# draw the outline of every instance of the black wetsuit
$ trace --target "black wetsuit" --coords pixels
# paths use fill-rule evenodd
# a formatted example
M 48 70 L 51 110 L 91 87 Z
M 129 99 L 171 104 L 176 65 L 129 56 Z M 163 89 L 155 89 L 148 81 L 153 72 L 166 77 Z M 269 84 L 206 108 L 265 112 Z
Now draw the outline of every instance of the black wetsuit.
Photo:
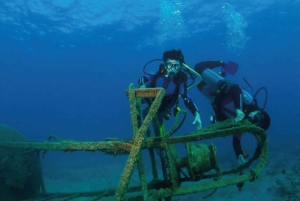
M 183 72 L 180 71 L 171 79 L 166 78 L 164 75 L 160 75 L 158 71 L 153 75 L 152 76 L 146 75 L 140 78 L 139 81 L 139 86 L 144 85 L 148 88 L 163 87 L 166 91 L 166 92 L 161 104 L 161 105 L 158 111 L 158 117 L 161 123 L 162 123 L 163 118 L 167 120 L 170 118 L 172 112 L 172 108 L 176 105 L 178 101 L 179 95 L 183 98 L 185 105 L 193 115 L 195 115 L 196 111 L 200 112 L 194 103 L 191 98 L 189 98 L 187 91 L 187 75 Z

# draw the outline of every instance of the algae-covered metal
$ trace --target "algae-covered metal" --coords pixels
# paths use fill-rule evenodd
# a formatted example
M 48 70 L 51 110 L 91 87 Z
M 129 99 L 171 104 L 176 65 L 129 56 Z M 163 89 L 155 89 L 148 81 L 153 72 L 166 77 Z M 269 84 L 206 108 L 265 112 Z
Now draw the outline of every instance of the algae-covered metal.
M 84 197 L 88 200 L 99 200 L 104 197 L 111 197 L 111 199 L 116 201 L 123 200 L 171 200 L 172 196 L 184 195 L 223 187 L 227 186 L 240 184 L 246 181 L 254 181 L 265 166 L 268 156 L 266 132 L 260 128 L 245 120 L 238 122 L 230 119 L 220 123 L 215 124 L 203 129 L 174 137 L 172 135 L 181 124 L 176 120 L 171 132 L 167 132 L 158 125 L 156 119 L 156 112 L 159 107 L 165 92 L 163 88 L 145 89 L 134 89 L 132 83 L 126 93 L 129 100 L 133 135 L 132 139 L 122 139 L 108 138 L 104 141 L 92 142 L 64 141 L 59 140 L 52 142 L 0 141 L 0 148 L 9 147 L 43 151 L 42 154 L 52 150 L 71 151 L 100 151 L 114 156 L 128 154 L 128 159 L 126 163 L 118 185 L 115 189 L 103 191 L 68 193 L 55 193 L 49 194 L 45 193 L 37 195 L 29 200 L 50 200 L 54 197 L 58 199 L 67 200 L 75 200 L 75 198 Z M 228 136 L 238 133 L 247 133 L 254 135 L 257 141 L 257 146 L 253 155 L 246 163 L 236 168 L 225 170 L 219 168 L 217 156 L 217 147 L 212 144 L 211 145 L 201 144 L 201 141 L 211 139 Z M 149 158 L 151 159 L 152 175 L 146 175 L 141 150 L 149 149 Z M 136 163 L 138 168 L 141 186 L 128 187 Z M 141 98 L 152 98 L 151 104 L 147 111 L 142 112 L 140 106 Z M 184 143 L 186 148 L 186 156 L 179 158 L 175 145 L 179 143 Z M 181 185 L 185 182 L 194 182 L 194 185 Z M 154 127 L 152 135 L 149 127 L 151 122 Z M 259 159 L 259 161 L 255 167 L 252 167 L 252 163 Z M 159 170 L 164 175 L 161 179 L 158 175 Z M 146 183 L 148 178 L 151 177 L 151 182 Z M 160 167 L 156 164 L 159 159 Z

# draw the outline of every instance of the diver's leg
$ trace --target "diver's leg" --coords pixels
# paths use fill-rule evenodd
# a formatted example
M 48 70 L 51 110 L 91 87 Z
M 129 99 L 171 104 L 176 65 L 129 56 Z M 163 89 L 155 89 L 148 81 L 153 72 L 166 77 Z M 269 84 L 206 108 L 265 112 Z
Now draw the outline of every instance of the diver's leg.
M 243 153 L 241 146 L 241 134 L 235 134 L 234 136 L 233 134 L 232 143 L 233 147 L 236 157 L 237 157 L 237 159 L 240 154 L 244 154 Z
M 246 158 L 249 156 L 242 150 L 241 143 L 241 139 L 242 135 L 240 134 L 235 134 L 237 135 L 233 135 L 233 147 L 239 164 L 241 165 L 247 162 L 245 159 Z

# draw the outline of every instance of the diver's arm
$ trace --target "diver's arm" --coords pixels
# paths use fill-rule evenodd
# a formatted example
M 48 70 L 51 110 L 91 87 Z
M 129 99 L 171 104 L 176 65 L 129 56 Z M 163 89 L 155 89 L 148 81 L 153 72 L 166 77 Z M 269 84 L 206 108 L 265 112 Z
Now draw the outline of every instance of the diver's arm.
M 245 115 L 243 111 L 243 106 L 242 91 L 240 87 L 241 86 L 236 85 L 232 85 L 228 90 L 228 95 L 232 97 L 234 103 L 235 109 L 236 114 L 235 121 L 242 121 L 240 120 L 244 119 Z
M 186 91 L 188 89 L 183 88 L 186 86 L 183 84 L 181 84 L 179 89 L 179 93 L 180 95 L 184 101 L 184 103 L 186 107 L 195 117 L 196 114 L 194 113 L 198 112 L 200 113 L 198 109 L 192 100 L 188 95 Z
M 183 94 L 181 95 L 184 101 L 184 103 L 187 108 L 195 117 L 196 113 L 196 112 L 200 113 L 198 109 L 192 99 L 187 96 L 186 96 Z
M 228 93 L 228 96 L 231 96 L 234 103 L 235 109 L 240 109 L 242 110 L 243 103 L 242 100 L 242 91 L 239 85 L 233 84 L 235 85 L 230 86 L 227 93 Z
M 202 129 L 202 123 L 200 113 L 198 109 L 194 103 L 191 98 L 190 98 L 186 95 L 183 94 L 181 95 L 184 101 L 185 105 L 190 111 L 194 116 L 194 119 L 193 124 L 197 124 L 197 130 Z

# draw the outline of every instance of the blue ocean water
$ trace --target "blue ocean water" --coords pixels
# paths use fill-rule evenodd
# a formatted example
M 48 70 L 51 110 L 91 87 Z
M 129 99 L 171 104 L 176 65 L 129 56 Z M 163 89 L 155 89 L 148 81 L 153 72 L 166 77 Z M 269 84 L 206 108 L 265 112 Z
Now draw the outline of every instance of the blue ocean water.
M 122 139 L 131 138 L 132 134 L 128 100 L 124 92 L 132 82 L 137 87 L 137 79 L 144 74 L 142 70 L 145 63 L 152 59 L 161 58 L 164 51 L 171 49 L 181 49 L 189 66 L 193 67 L 199 61 L 212 60 L 235 61 L 240 65 L 239 70 L 231 79 L 249 89 L 242 77 L 246 78 L 255 90 L 262 86 L 268 88 L 268 100 L 266 108 L 271 117 L 271 128 L 267 131 L 270 151 L 282 146 L 297 149 L 300 137 L 297 128 L 298 124 L 300 91 L 299 77 L 300 51 L 300 0 L 282 0 L 244 1 L 230 0 L 226 2 L 215 0 L 209 2 L 194 0 L 187 1 L 171 0 L 136 1 L 118 0 L 103 1 L 81 0 L 43 0 L 17 0 L 5 1 L 1 0 L 0 6 L 0 123 L 13 127 L 29 140 L 44 141 L 51 133 L 62 139 L 73 139 L 82 141 L 103 140 L 108 137 L 116 137 Z M 199 108 L 204 126 L 209 126 L 209 116 L 212 111 L 209 102 L 193 87 L 188 92 Z M 222 139 L 215 142 L 219 148 L 228 150 L 228 160 L 235 160 L 231 145 L 231 139 Z M 186 133 L 194 130 L 193 118 L 190 113 L 180 133 Z M 246 137 L 244 143 L 246 147 L 254 145 L 252 141 Z M 84 154 L 70 156 L 75 161 L 80 161 Z M 270 161 L 275 160 L 276 154 L 270 154 Z M 260 94 L 259 101 L 264 102 L 264 95 Z M 97 154 L 98 161 L 105 156 Z M 51 161 L 51 153 L 47 159 Z

